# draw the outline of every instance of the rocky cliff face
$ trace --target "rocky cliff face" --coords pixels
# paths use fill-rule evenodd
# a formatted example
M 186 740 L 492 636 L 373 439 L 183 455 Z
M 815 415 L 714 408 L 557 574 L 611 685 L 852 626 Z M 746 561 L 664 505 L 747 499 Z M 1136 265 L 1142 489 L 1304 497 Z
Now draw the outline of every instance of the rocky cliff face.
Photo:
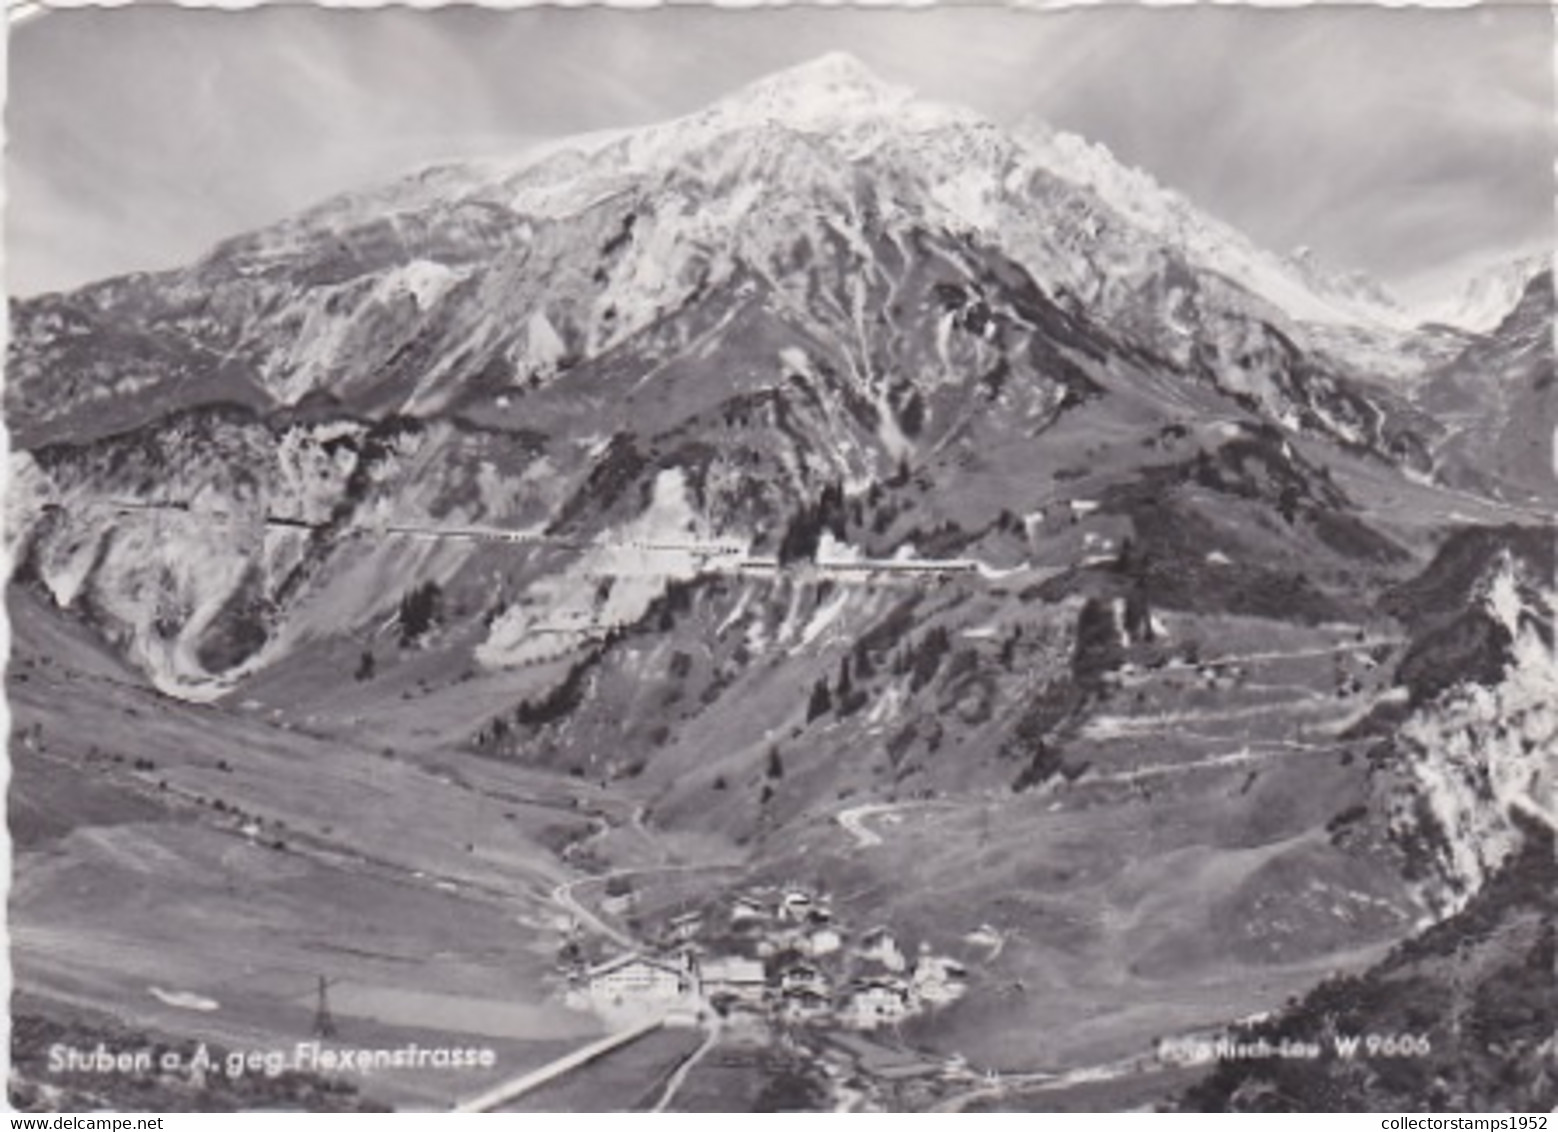
M 1553 709 L 1554 542 L 1550 532 L 1509 528 L 1498 530 L 1463 530 L 1451 538 L 1423 574 L 1394 592 L 1386 602 L 1412 629 L 1412 642 L 1403 655 L 1395 676 L 1407 693 L 1409 709 L 1380 751 L 1392 831 L 1407 847 L 1428 902 L 1442 913 L 1458 910 L 1520 841 L 1519 821 L 1552 825 L 1552 753 L 1558 746 Z

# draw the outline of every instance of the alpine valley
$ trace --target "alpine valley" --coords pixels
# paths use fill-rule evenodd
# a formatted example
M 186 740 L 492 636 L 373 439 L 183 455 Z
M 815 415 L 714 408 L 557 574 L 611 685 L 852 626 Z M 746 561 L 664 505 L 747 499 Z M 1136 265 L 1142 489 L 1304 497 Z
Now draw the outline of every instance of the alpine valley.
M 8 360 L 13 1017 L 13 1100 L 28 1108 L 445 1107 L 556 1059 L 637 1017 L 663 1026 L 504 1104 L 576 1109 L 1406 1107 L 1413 1072 L 1433 1076 L 1436 1110 L 1552 1107 L 1554 816 L 1553 278 L 1543 255 L 1470 284 L 1464 300 L 1415 315 L 1367 279 L 1266 250 L 1093 144 L 1035 123 L 1010 129 L 884 83 L 849 56 L 828 55 L 664 125 L 556 142 L 513 161 L 437 166 L 226 241 L 191 266 L 13 302 Z M 488 1067 L 374 1072 L 53 1072 L 58 1044 L 291 1051 L 314 1035 L 347 1047 L 491 1047 Z M 1172 1056 L 1228 1034 L 1318 1043 L 1327 1053 L 1299 1068 Z M 1350 1034 L 1393 1036 L 1392 1055 L 1330 1056 Z

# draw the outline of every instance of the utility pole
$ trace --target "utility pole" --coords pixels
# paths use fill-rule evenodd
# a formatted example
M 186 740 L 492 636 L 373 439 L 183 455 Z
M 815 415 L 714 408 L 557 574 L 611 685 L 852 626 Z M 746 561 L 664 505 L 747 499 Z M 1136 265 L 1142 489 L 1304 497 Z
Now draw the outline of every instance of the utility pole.
M 314 1036 L 322 1038 L 332 1038 L 336 1036 L 337 1030 L 329 1005 L 327 994 L 329 983 L 325 976 L 319 975 L 317 985 L 316 1012 L 313 1027 Z

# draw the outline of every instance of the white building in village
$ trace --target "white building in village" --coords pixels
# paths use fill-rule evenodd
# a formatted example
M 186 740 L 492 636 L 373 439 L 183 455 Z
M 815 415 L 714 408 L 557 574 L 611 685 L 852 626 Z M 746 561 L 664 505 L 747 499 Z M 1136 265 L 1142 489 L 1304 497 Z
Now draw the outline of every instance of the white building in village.
M 696 939 L 703 926 L 703 917 L 701 911 L 693 910 L 672 917 L 667 924 L 666 934 L 671 940 L 682 943 L 689 942 Z
M 919 957 L 910 981 L 910 996 L 929 1006 L 941 1006 L 955 1001 L 963 995 L 967 988 L 967 973 L 965 968 L 955 960 L 926 953 Z
M 700 982 L 704 996 L 711 1001 L 723 997 L 759 1005 L 764 999 L 766 988 L 766 978 L 763 964 L 758 960 L 737 956 L 726 956 L 708 959 L 700 967 Z
M 804 964 L 791 967 L 783 972 L 779 984 L 781 991 L 786 992 L 803 990 L 825 995 L 829 989 L 827 978 L 818 968 Z
M 598 1012 L 610 1015 L 669 1009 L 682 1005 L 695 996 L 696 990 L 691 973 L 683 967 L 633 953 L 627 953 L 602 963 L 584 972 L 589 1002 Z
M 834 928 L 827 926 L 821 926 L 807 933 L 796 942 L 797 949 L 809 957 L 814 958 L 832 954 L 840 950 L 843 942 L 842 935 Z
M 878 927 L 866 933 L 861 939 L 856 949 L 856 953 L 860 958 L 878 963 L 892 972 L 903 972 L 907 967 L 907 962 L 894 937 L 884 928 Z
M 779 907 L 779 912 L 782 919 L 797 923 L 805 922 L 811 914 L 815 905 L 812 896 L 804 890 L 788 890 L 782 898 Z
M 873 980 L 857 987 L 850 995 L 841 1014 L 841 1019 L 846 1025 L 860 1029 L 873 1029 L 898 1022 L 911 1012 L 905 988 L 893 981 Z
M 769 911 L 759 899 L 744 895 L 736 897 L 732 904 L 730 915 L 730 921 L 732 925 L 756 922 L 766 919 Z
M 831 1015 L 831 1003 L 828 995 L 804 988 L 783 992 L 779 1012 L 782 1021 L 792 1023 L 804 1023 L 826 1018 Z

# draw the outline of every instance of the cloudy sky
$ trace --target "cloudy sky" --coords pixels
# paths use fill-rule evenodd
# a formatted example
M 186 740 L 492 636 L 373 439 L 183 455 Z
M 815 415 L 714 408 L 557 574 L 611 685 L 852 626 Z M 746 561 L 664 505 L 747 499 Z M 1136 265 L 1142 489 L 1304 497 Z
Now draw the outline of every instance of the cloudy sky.
M 1552 18 L 1542 3 L 1439 12 L 1332 6 L 1280 11 L 1220 7 L 1035 11 L 1002 8 L 693 10 L 543 9 L 497 13 L 474 9 L 339 11 L 294 7 L 235 13 L 143 8 L 51 13 L 20 25 L 10 39 L 7 270 L 14 295 L 64 288 L 111 274 L 185 263 L 221 238 L 283 216 L 339 190 L 369 184 L 436 159 L 519 151 L 541 139 L 687 113 L 747 80 L 835 49 L 853 52 L 885 78 L 1010 122 L 1031 114 L 1091 137 L 1279 251 L 1306 243 L 1336 267 L 1366 269 L 1410 297 L 1422 297 L 1481 264 L 1552 240 Z

